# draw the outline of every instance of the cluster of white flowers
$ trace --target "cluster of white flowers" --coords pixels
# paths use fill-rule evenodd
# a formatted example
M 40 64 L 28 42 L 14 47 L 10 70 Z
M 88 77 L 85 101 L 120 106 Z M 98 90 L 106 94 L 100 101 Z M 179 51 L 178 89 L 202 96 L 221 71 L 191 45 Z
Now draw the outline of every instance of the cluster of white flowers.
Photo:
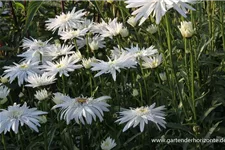
M 129 34 L 128 30 L 122 23 L 118 22 L 116 18 L 107 22 L 95 23 L 85 17 L 86 12 L 82 10 L 75 11 L 75 7 L 71 12 L 61 14 L 46 21 L 46 29 L 54 32 L 58 31 L 59 38 L 64 41 L 64 44 L 57 43 L 51 44 L 51 39 L 46 41 L 38 40 L 33 38 L 29 39 L 25 38 L 21 47 L 26 51 L 17 56 L 22 57 L 22 61 L 11 66 L 4 66 L 4 78 L 9 78 L 10 83 L 17 79 L 18 85 L 21 86 L 26 82 L 25 87 L 40 88 L 34 95 L 35 99 L 41 101 L 50 98 L 50 93 L 49 88 L 42 88 L 45 86 L 54 84 L 58 78 L 66 76 L 67 78 L 73 72 L 78 69 L 84 68 L 99 72 L 94 77 L 110 73 L 114 81 L 116 81 L 116 74 L 123 69 L 135 68 L 139 66 L 146 68 L 155 68 L 161 64 L 162 60 L 162 56 L 157 49 L 153 46 L 146 48 L 141 48 L 137 45 L 123 48 L 119 47 L 114 47 L 109 56 L 107 61 L 98 59 L 94 57 L 84 58 L 80 51 L 85 46 L 90 48 L 92 52 L 100 48 L 104 48 L 107 44 L 105 38 L 111 39 L 117 36 L 125 37 Z M 72 98 L 69 96 L 58 92 L 53 94 L 53 100 L 56 104 L 52 109 L 60 108 L 61 115 L 60 118 L 66 120 L 68 125 L 72 120 L 79 124 L 90 124 L 98 119 L 103 122 L 104 112 L 108 112 L 110 105 L 105 101 L 112 98 L 108 96 L 102 96 L 98 98 L 88 97 L 80 97 Z M 26 123 L 32 130 L 38 131 L 37 126 L 40 126 L 39 121 L 41 118 L 39 115 L 47 114 L 47 112 L 38 111 L 35 107 L 30 109 L 25 102 L 22 107 L 16 104 L 9 106 L 7 110 L 0 111 L 0 133 L 10 131 L 11 127 L 16 134 L 18 131 L 19 123 L 22 127 Z M 144 129 L 144 125 L 151 121 L 155 123 L 158 127 L 161 126 L 165 128 L 164 108 L 163 106 L 155 108 L 155 104 L 152 105 L 124 111 L 120 112 L 121 118 L 116 121 L 120 124 L 128 122 L 122 131 L 125 131 L 132 126 L 140 125 L 141 133 Z M 108 137 L 101 145 L 101 149 L 111 149 L 116 146 L 115 141 Z M 7 87 L 0 85 L 0 98 L 5 99 L 10 91 Z M 136 26 L 134 18 L 128 22 L 133 26 Z M 157 28 L 151 29 L 152 34 L 157 31 Z M 129 7 L 134 5 L 135 1 L 130 0 L 127 2 L 134 2 Z M 137 19 L 143 16 L 138 15 Z M 182 3 L 178 3 L 183 7 Z

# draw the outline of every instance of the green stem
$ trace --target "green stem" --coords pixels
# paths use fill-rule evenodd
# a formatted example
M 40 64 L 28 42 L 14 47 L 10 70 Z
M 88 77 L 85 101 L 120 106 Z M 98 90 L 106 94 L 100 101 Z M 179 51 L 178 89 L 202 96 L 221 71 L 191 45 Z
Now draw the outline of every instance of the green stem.
M 66 89 L 65 82 L 65 78 L 63 74 L 62 77 L 62 82 L 63 90 L 63 94 L 66 94 L 66 90 L 65 87 Z
M 224 11 L 224 5 L 223 7 L 224 2 L 221 2 L 220 7 L 220 18 L 221 30 L 223 45 L 223 49 L 225 52 L 225 39 L 224 26 L 224 18 L 223 20 L 224 17 L 223 12 L 224 14 L 223 9 Z
M 4 150 L 6 150 L 5 138 L 3 132 L 2 135 L 2 143 L 4 147 Z
M 191 94 L 192 106 L 194 117 L 195 122 L 196 120 L 196 116 L 195 101 L 195 95 L 194 90 L 195 92 L 194 81 L 194 56 L 191 44 L 191 40 L 189 40 L 190 54 L 190 63 L 191 71 L 190 75 L 191 85 Z
M 177 78 L 174 65 L 173 62 L 173 55 L 172 51 L 171 36 L 171 29 L 168 16 L 166 13 L 166 24 L 167 32 L 166 32 L 168 48 L 169 52 L 170 64 L 172 68 L 172 76 L 174 77 L 176 86 L 180 100 L 183 101 L 183 98 L 181 94 Z M 176 100 L 176 99 L 173 99 L 174 103 L 177 107 Z

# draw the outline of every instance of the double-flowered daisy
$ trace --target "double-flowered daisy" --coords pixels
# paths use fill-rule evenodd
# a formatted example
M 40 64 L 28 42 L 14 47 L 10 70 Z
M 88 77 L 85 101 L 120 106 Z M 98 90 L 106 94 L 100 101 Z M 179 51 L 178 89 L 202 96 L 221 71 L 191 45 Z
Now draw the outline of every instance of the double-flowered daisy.
M 24 82 L 25 80 L 28 76 L 28 74 L 40 73 L 41 71 L 40 72 L 38 64 L 39 62 L 24 61 L 19 64 L 16 63 L 15 62 L 13 66 L 6 66 L 2 68 L 7 69 L 4 71 L 5 77 L 9 78 L 10 83 L 12 83 L 17 77 L 18 81 L 18 85 L 21 86 Z
M 76 69 L 82 68 L 82 65 L 78 64 L 75 64 L 79 61 L 81 60 L 77 59 L 73 59 L 73 57 L 70 57 L 67 55 L 63 57 L 58 61 L 54 62 L 47 61 L 45 65 L 42 66 L 42 69 L 50 75 L 54 75 L 59 74 L 60 78 L 62 75 L 69 76 L 68 72 L 72 72 Z
M 153 55 L 158 53 L 158 50 L 154 48 L 156 47 L 152 46 L 151 46 L 148 48 L 147 49 L 143 48 L 142 49 L 137 46 L 139 45 L 134 46 L 132 44 L 130 48 L 125 48 L 125 50 L 129 53 L 130 53 L 138 60 L 143 58 L 144 57 L 152 56 Z
M 55 44 L 55 45 L 50 46 L 47 52 L 49 56 L 52 56 L 54 60 L 55 59 L 58 58 L 56 57 L 67 55 L 72 54 L 75 52 L 73 51 L 72 51 L 74 47 L 71 45 L 66 45 L 62 44 L 64 45 L 59 44 Z
M 60 99 L 67 98 L 63 100 L 58 104 L 53 107 L 53 109 L 57 108 L 61 108 L 61 113 L 60 118 L 66 120 L 67 124 L 69 124 L 71 120 L 75 119 L 74 120 L 79 124 L 79 123 L 86 124 L 91 124 L 94 119 L 95 122 L 97 117 L 101 121 L 103 121 L 104 112 L 110 111 L 109 110 L 107 107 L 111 106 L 106 103 L 107 98 L 108 99 L 110 99 L 110 97 L 108 96 L 102 96 L 98 98 L 94 99 L 93 97 L 85 98 L 87 97 L 82 97 L 70 98 L 66 97 L 63 95 L 59 95 Z
M 47 114 L 47 112 L 45 112 L 37 110 L 37 108 L 29 108 L 25 102 L 23 105 L 24 106 L 17 105 L 15 102 L 13 106 L 8 106 L 8 109 L 6 110 L 1 110 L 0 115 L 0 133 L 4 132 L 5 134 L 7 131 L 10 132 L 11 128 L 17 135 L 20 124 L 22 127 L 25 123 L 30 129 L 32 129 L 37 132 L 38 132 L 38 130 L 37 126 L 40 126 L 39 122 L 40 116 L 41 115 Z
M 123 69 L 130 68 L 135 68 L 137 63 L 134 57 L 130 53 L 126 53 L 124 52 L 118 57 L 116 57 L 113 59 L 108 58 L 108 60 L 107 62 L 102 60 L 97 60 L 97 62 L 95 62 L 91 63 L 92 68 L 90 69 L 93 71 L 100 71 L 94 76 L 96 77 L 101 75 L 104 74 L 110 73 L 112 76 L 114 81 L 116 81 L 116 71 L 120 72 L 122 68 Z
M 79 25 L 79 23 L 83 22 L 83 16 L 84 16 L 86 12 L 84 12 L 83 8 L 82 10 L 74 11 L 77 9 L 74 7 L 71 12 L 66 13 L 68 14 L 63 13 L 60 15 L 58 15 L 54 18 L 50 18 L 50 19 L 46 21 L 46 24 L 47 30 L 52 30 L 54 33 L 58 28 L 58 33 L 61 33 L 63 31 L 69 31 L 75 28 Z
M 56 79 L 54 75 L 50 75 L 47 73 L 39 74 L 35 73 L 33 74 L 29 74 L 29 75 L 26 80 L 26 82 L 30 83 L 28 84 L 26 84 L 26 86 L 35 88 L 37 87 L 49 85 L 54 83 Z
M 155 103 L 150 106 L 135 108 L 131 108 L 128 110 L 127 110 L 120 112 L 120 119 L 116 120 L 120 124 L 126 123 L 125 127 L 123 128 L 123 132 L 124 132 L 128 129 L 133 126 L 133 128 L 139 125 L 140 127 L 140 131 L 143 132 L 145 124 L 148 124 L 149 122 L 150 121 L 154 123 L 155 123 L 159 130 L 161 130 L 160 127 L 166 128 L 165 123 L 166 125 L 165 118 L 165 114 L 164 109 L 165 111 L 165 106 L 155 107 Z
M 132 15 L 136 15 L 135 20 L 136 18 L 136 21 L 140 20 L 139 25 L 141 25 L 149 16 L 151 13 L 156 19 L 156 23 L 159 24 L 162 18 L 170 8 L 173 8 L 179 12 L 182 16 L 186 17 L 186 12 L 187 12 L 186 8 L 187 9 L 195 10 L 187 3 L 191 3 L 197 0 L 127 0 L 125 3 L 129 4 L 125 7 L 130 8 L 139 8 L 133 12 Z
M 123 24 L 117 21 L 117 18 L 115 18 L 112 20 L 110 19 L 107 25 L 106 25 L 102 28 L 101 29 L 100 33 L 102 37 L 106 37 L 113 38 L 111 37 L 116 36 L 123 33 L 123 30 L 127 28 L 123 27 Z
M 50 49 L 51 45 L 51 44 L 47 43 L 50 41 L 44 41 L 38 40 L 31 38 L 32 40 L 26 38 L 22 40 L 24 41 L 23 42 L 22 47 L 28 51 L 22 52 L 24 53 L 17 55 L 20 57 L 22 57 L 26 60 L 24 61 L 39 62 L 43 62 L 52 60 L 52 56 L 50 54 L 49 56 L 48 50 Z

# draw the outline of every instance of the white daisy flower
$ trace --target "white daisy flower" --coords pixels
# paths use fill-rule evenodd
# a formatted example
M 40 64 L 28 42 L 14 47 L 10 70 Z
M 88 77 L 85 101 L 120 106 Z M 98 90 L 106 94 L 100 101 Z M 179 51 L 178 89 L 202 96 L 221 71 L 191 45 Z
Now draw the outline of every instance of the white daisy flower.
M 35 39 L 31 37 L 32 40 L 28 39 L 29 38 L 25 38 L 23 39 L 23 43 L 22 45 L 23 49 L 31 50 L 36 51 L 40 51 L 40 53 L 50 46 L 51 45 L 47 43 L 52 39 L 46 40 L 48 41 L 43 41 Z
M 71 45 L 67 45 L 55 44 L 57 45 L 52 45 L 47 52 L 48 54 L 49 55 L 53 57 L 53 59 L 55 59 L 60 56 L 72 54 L 75 52 L 71 50 L 75 47 Z
M 70 30 L 68 31 L 63 31 L 60 33 L 58 34 L 62 37 L 59 38 L 65 41 L 69 40 L 73 40 L 74 38 L 81 39 L 85 36 L 88 30 L 89 29 L 85 28 L 83 29 Z
M 46 64 L 47 65 L 42 65 L 43 72 L 44 71 L 45 71 L 50 75 L 55 75 L 59 73 L 60 78 L 62 75 L 69 76 L 68 72 L 72 72 L 76 69 L 82 68 L 82 65 L 76 65 L 76 63 L 80 60 L 75 60 L 71 57 L 70 57 L 67 55 L 63 57 L 59 60 L 59 63 L 58 61 L 54 62 L 47 61 Z
M 168 9 L 172 8 L 176 10 L 179 14 L 186 18 L 187 17 L 186 13 L 188 12 L 188 8 L 190 10 L 196 10 L 191 6 L 186 3 L 190 3 L 189 4 L 197 2 L 199 0 L 172 0 L 173 2 L 174 3 L 170 6 L 168 6 Z
M 84 123 L 91 124 L 92 122 L 92 120 L 96 121 L 96 117 L 98 117 L 100 121 L 103 121 L 104 112 L 105 112 L 109 111 L 107 107 L 111 106 L 109 105 L 104 101 L 111 98 L 108 96 L 103 96 L 98 98 L 95 99 L 91 97 L 89 98 L 83 97 L 71 98 L 67 100 L 65 100 L 60 104 L 55 105 L 53 108 L 53 109 L 57 108 L 61 108 L 61 114 L 60 118 L 66 120 L 67 124 L 69 124 L 71 120 L 75 119 L 74 120 L 79 124 L 79 123 L 86 124 Z
M 140 20 L 139 25 L 141 25 L 148 17 L 152 12 L 154 17 L 156 14 L 156 23 L 158 24 L 163 16 L 164 16 L 167 11 L 166 4 L 167 6 L 170 2 L 171 4 L 171 0 L 128 0 L 124 2 L 128 4 L 126 7 L 127 8 L 139 8 L 133 12 L 132 11 L 132 15 L 136 15 L 135 20 L 136 18 L 136 21 Z
M 16 56 L 25 58 L 25 61 L 38 62 L 46 63 L 44 62 L 49 61 L 53 59 L 54 58 L 50 55 L 49 55 L 48 51 L 40 51 L 41 49 L 37 50 L 29 50 L 24 52 L 24 53 L 18 55 Z
M 102 141 L 101 145 L 101 149 L 104 150 L 110 150 L 114 148 L 117 144 L 116 145 L 115 140 L 109 137 L 107 137 L 107 139 L 103 141 Z
M 54 83 L 56 79 L 54 75 L 50 75 L 47 73 L 39 74 L 35 73 L 33 74 L 29 74 L 26 80 L 26 82 L 30 83 L 25 85 L 28 87 L 36 88 L 37 87 L 49 85 Z
M 9 133 L 11 128 L 17 135 L 18 131 L 19 125 L 23 126 L 25 124 L 30 128 L 38 132 L 38 130 L 37 126 L 40 126 L 39 122 L 40 116 L 41 115 L 47 114 L 47 112 L 45 112 L 37 110 L 37 108 L 29 108 L 25 102 L 23 105 L 24 106 L 17 105 L 15 102 L 13 106 L 8 106 L 8 109 L 6 110 L 2 110 L 0 113 L 0 132 L 1 134 L 4 130 L 4 134 L 8 131 Z
M 148 121 L 150 121 L 156 124 L 159 130 L 161 130 L 159 126 L 163 126 L 161 127 L 166 128 L 165 126 L 166 122 L 164 121 L 165 117 L 165 113 L 162 111 L 165 110 L 165 106 L 162 106 L 154 108 L 155 107 L 155 103 L 150 106 L 135 108 L 137 109 L 131 108 L 129 109 L 131 110 L 127 110 L 120 112 L 120 119 L 119 119 L 115 121 L 120 123 L 118 124 L 122 124 L 126 122 L 127 122 L 124 128 L 123 127 L 123 132 L 124 132 L 128 129 L 133 126 L 133 128 L 137 126 L 138 125 L 140 125 L 140 131 L 143 132 L 145 124 L 148 124 Z
M 114 81 L 116 81 L 116 71 L 120 72 L 120 69 L 131 68 L 135 68 L 136 66 L 136 61 L 132 55 L 128 53 L 122 53 L 120 57 L 119 58 L 115 57 L 112 61 L 109 57 L 108 59 L 110 60 L 107 62 L 106 62 L 102 60 L 96 60 L 99 62 L 95 62 L 91 63 L 92 68 L 90 69 L 93 71 L 100 71 L 94 77 L 100 76 L 100 75 L 104 74 L 111 73 Z
M 92 51 L 97 50 L 100 48 L 104 48 L 105 47 L 105 43 L 104 38 L 98 35 L 93 36 L 95 37 L 90 37 L 87 39 L 87 36 L 86 38 L 77 40 L 77 44 L 79 49 L 80 49 L 86 45 L 87 44 L 87 40 L 88 41 L 88 44 L 90 48 Z
M 21 86 L 24 82 L 24 81 L 28 76 L 28 74 L 39 73 L 40 73 L 39 67 L 38 64 L 40 62 L 33 62 L 33 63 L 29 61 L 24 61 L 19 64 L 15 63 L 14 62 L 14 66 L 6 66 L 2 68 L 7 69 L 3 72 L 5 73 L 5 77 L 9 78 L 10 83 L 12 83 L 17 77 L 18 81 L 18 85 Z
M 70 101 L 68 100 L 72 99 L 68 96 L 58 92 L 57 93 L 53 93 L 54 96 L 52 100 L 53 100 L 53 102 L 57 105 L 62 103 L 66 101 Z
M 135 48 L 132 44 L 131 47 L 132 48 L 125 48 L 125 50 L 129 53 L 130 53 L 135 56 L 137 60 L 144 57 L 151 56 L 158 53 L 158 52 L 157 48 L 156 50 L 154 46 L 150 46 L 149 48 L 145 49 L 146 48 L 140 49 L 137 44 Z
M 146 68 L 153 68 L 151 69 L 158 67 L 162 62 L 162 54 L 158 54 L 150 57 L 143 57 L 142 60 L 143 60 L 142 65 L 143 66 Z
M 101 36 L 106 37 L 113 38 L 111 37 L 116 36 L 120 34 L 123 28 L 123 24 L 122 23 L 118 23 L 117 20 L 117 18 L 116 18 L 112 20 L 110 19 L 108 23 L 105 27 L 106 28 L 102 28 L 101 33 L 100 31 Z
M 75 13 L 76 8 L 74 7 L 72 11 L 67 13 L 67 14 L 62 13 L 61 15 L 57 15 L 56 18 L 52 18 L 46 21 L 46 24 L 47 30 L 52 30 L 54 33 L 58 28 L 58 33 L 61 33 L 63 31 L 68 31 L 73 29 L 77 27 L 77 25 L 81 22 L 83 22 L 83 18 L 82 18 L 85 14 L 84 10 L 83 9 L 76 12 Z
M 130 8 L 139 8 L 133 12 L 132 15 L 136 15 L 135 19 L 136 19 L 137 22 L 140 18 L 141 19 L 139 25 L 141 25 L 149 16 L 149 15 L 153 13 L 153 17 L 156 17 L 156 23 L 159 24 L 161 20 L 161 19 L 170 8 L 172 8 L 176 9 L 179 13 L 185 17 L 186 17 L 186 8 L 193 10 L 195 10 L 189 5 L 185 3 L 189 3 L 194 1 L 193 0 L 127 0 L 125 3 L 129 4 L 125 7 Z
M 36 91 L 35 95 L 34 95 L 37 100 L 41 101 L 47 99 L 49 96 L 50 95 L 46 89 L 44 89 Z
M 97 34 L 101 34 L 102 30 L 105 29 L 106 29 L 107 24 L 103 19 L 101 23 L 94 23 L 90 30 L 92 33 Z

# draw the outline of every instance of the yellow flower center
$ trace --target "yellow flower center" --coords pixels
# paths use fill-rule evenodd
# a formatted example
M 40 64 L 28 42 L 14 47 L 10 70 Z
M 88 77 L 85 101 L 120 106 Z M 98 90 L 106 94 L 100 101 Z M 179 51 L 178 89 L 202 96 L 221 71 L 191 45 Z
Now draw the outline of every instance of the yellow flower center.
M 18 119 L 22 114 L 22 112 L 21 111 L 17 111 L 15 110 L 11 112 L 11 118 L 15 118 Z
M 83 98 L 77 98 L 77 102 L 82 103 L 86 103 L 87 101 L 87 99 Z
M 28 65 L 27 64 L 24 64 L 20 65 L 21 70 L 22 69 L 24 69 L 28 68 Z
M 146 107 L 143 107 L 139 108 L 136 110 L 139 116 L 140 115 L 141 116 L 147 114 L 149 111 L 150 110 Z

